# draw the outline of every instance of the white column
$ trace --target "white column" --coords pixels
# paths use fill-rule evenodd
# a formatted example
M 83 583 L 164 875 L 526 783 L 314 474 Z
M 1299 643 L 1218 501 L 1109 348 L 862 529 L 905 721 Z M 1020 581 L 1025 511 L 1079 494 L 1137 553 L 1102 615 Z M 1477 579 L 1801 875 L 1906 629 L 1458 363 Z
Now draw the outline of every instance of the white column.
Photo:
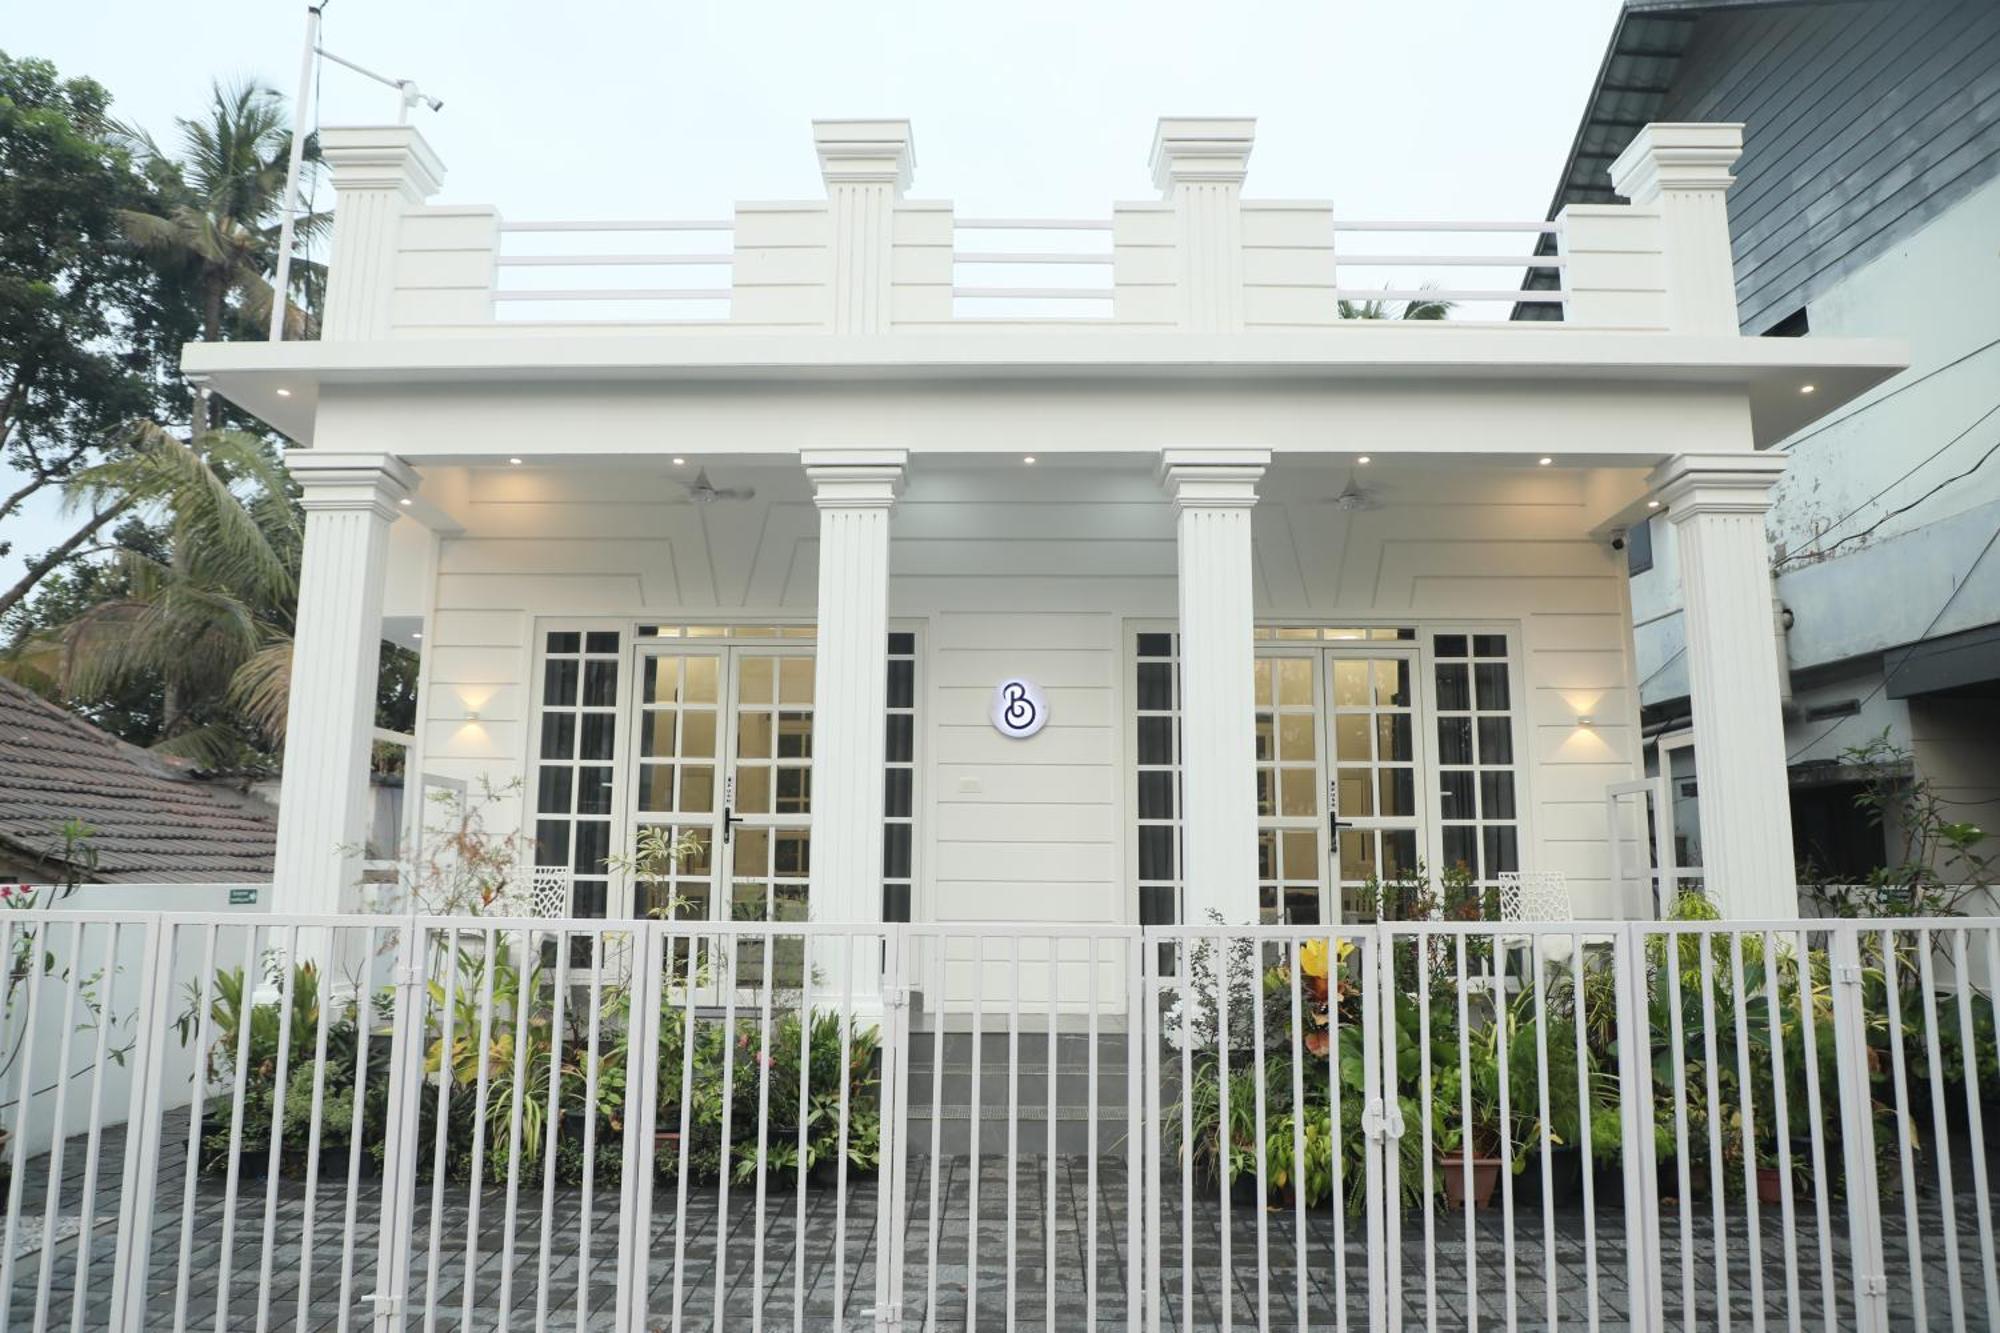
M 415 126 L 402 126 L 328 127 L 319 132 L 321 155 L 328 166 L 337 201 L 321 337 L 329 341 L 386 337 L 389 333 L 403 214 L 435 193 L 443 178 L 443 166 Z
M 910 181 L 915 161 L 911 128 L 908 120 L 818 120 L 813 123 L 814 139 L 828 195 L 832 223 L 834 333 L 880 333 L 890 329 L 891 266 L 895 204 Z
M 1243 270 L 1240 209 L 1241 191 L 1254 138 L 1255 119 L 1165 117 L 1159 119 L 1150 161 L 1156 185 L 1175 209 L 1177 229 L 1177 270 L 1182 328 L 1198 332 L 1235 332 L 1243 327 Z
M 1652 480 L 1675 532 L 1684 614 L 1698 777 L 1698 803 L 1705 885 L 1725 916 L 1738 919 L 1795 917 L 1798 907 L 1765 516 L 1785 458 L 1768 453 L 1678 455 L 1656 469 Z
M 1182 770 L 1182 843 L 1183 921 L 1204 924 L 1211 909 L 1232 925 L 1257 922 L 1253 596 L 1251 509 L 1270 454 L 1261 450 L 1166 450 L 1162 456 L 1161 477 L 1177 510 Z
M 1739 328 L 1726 195 L 1735 178 L 1729 172 L 1742 151 L 1742 125 L 1734 123 L 1655 123 L 1644 126 L 1609 169 L 1613 189 L 1636 205 L 1657 208 L 1661 219 L 1668 327 L 1676 333 L 1736 334 Z
M 889 547 L 889 515 L 904 475 L 904 451 L 808 451 L 802 456 L 820 514 L 819 568 L 812 783 L 813 827 L 809 892 L 812 918 L 829 923 L 863 923 L 881 920 L 884 762 L 886 717 Z
M 273 897 L 278 912 L 333 913 L 353 907 L 367 825 L 368 783 L 381 638 L 382 606 L 389 528 L 418 478 L 401 460 L 386 454 L 322 454 L 301 450 L 286 460 L 301 488 L 306 519 L 294 637 Z

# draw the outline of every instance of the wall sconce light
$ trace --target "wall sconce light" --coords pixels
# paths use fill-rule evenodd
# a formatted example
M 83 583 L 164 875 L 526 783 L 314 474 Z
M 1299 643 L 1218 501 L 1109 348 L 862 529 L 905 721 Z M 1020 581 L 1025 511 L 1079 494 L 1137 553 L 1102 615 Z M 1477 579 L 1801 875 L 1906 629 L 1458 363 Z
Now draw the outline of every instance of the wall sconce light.
M 1593 716 L 1589 715 L 1580 715 L 1577 719 L 1577 726 L 1581 728 L 1590 728 L 1594 726 L 1595 720 Z
M 481 715 L 477 709 L 467 709 L 464 714 L 464 720 L 467 722 L 476 722 L 480 721 Z

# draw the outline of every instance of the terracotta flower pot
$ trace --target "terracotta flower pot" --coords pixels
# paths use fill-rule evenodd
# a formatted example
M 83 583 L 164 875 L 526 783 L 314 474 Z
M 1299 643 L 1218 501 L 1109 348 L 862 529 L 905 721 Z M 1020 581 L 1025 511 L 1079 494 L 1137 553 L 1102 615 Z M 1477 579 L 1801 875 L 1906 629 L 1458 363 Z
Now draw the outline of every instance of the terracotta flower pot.
M 1474 1208 L 1484 1208 L 1491 1202 L 1504 1161 L 1495 1157 L 1471 1157 L 1471 1191 Z M 1463 1208 L 1466 1197 L 1466 1157 L 1440 1156 L 1438 1164 L 1443 1177 L 1447 1205 L 1452 1208 Z
M 1759 1166 L 1756 1173 L 1758 1202 L 1762 1204 L 1777 1204 L 1782 1202 L 1786 1191 L 1783 1173 L 1780 1168 Z

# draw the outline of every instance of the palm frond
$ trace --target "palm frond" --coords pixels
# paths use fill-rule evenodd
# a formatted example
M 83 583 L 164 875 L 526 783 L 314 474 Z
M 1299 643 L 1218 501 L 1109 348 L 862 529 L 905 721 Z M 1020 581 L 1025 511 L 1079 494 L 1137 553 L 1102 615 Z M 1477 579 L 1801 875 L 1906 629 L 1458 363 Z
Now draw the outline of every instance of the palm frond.
M 239 667 L 231 680 L 228 697 L 264 734 L 281 745 L 284 740 L 288 713 L 293 644 L 289 637 L 282 637 L 267 644 Z
M 245 756 L 243 738 L 225 722 L 208 722 L 186 729 L 151 746 L 152 752 L 176 758 L 187 759 L 204 769 L 221 770 L 239 767 Z

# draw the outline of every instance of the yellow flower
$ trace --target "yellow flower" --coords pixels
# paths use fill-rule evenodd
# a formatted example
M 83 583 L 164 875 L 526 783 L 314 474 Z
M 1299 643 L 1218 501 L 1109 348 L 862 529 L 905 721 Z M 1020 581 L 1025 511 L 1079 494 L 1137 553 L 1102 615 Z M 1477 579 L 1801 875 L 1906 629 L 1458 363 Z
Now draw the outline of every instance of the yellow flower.
M 1322 938 L 1303 942 L 1299 951 L 1300 968 L 1305 975 L 1320 978 L 1326 977 L 1328 973 L 1328 942 Z

